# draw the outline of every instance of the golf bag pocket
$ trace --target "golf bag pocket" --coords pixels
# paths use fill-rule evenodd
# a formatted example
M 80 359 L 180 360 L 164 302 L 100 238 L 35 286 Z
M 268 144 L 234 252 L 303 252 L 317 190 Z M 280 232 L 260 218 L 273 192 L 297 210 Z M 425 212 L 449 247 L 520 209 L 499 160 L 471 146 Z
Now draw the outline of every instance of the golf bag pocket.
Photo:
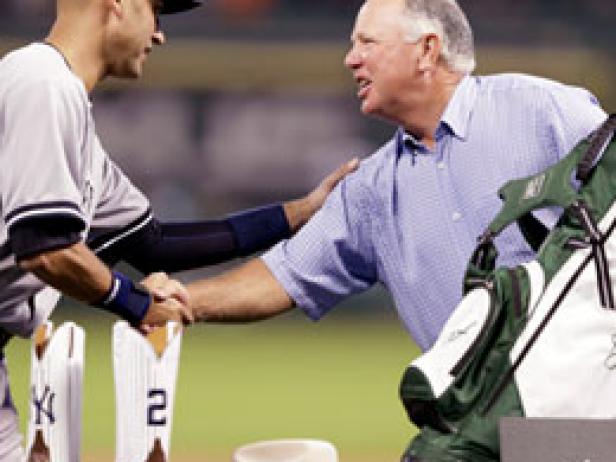
M 469 360 L 486 341 L 496 316 L 496 309 L 493 291 L 489 286 L 474 288 L 464 299 L 449 319 L 433 348 L 413 362 L 406 372 L 401 388 L 401 395 L 410 418 L 418 427 L 429 426 L 437 430 L 447 433 L 451 432 L 450 421 L 447 417 L 449 413 L 463 412 L 460 408 L 469 402 L 460 402 L 457 409 L 443 406 L 441 399 L 468 364 Z

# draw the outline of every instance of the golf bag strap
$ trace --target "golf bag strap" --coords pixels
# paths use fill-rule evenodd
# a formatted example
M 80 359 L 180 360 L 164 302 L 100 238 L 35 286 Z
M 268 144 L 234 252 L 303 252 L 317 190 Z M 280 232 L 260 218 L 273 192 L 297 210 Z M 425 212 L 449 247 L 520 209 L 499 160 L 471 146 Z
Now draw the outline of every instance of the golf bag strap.
M 591 211 L 586 204 L 581 200 L 574 203 L 571 207 L 571 213 L 575 215 L 586 232 L 585 238 L 582 242 L 582 248 L 590 246 L 594 262 L 595 262 L 598 287 L 601 304 L 604 308 L 615 310 L 615 305 L 608 262 L 604 245 L 604 236 L 598 226 Z M 580 240 L 576 239 L 569 239 L 568 244 L 575 248 L 580 245 Z
M 602 155 L 613 136 L 616 129 L 616 114 L 611 114 L 601 127 L 594 132 L 589 138 L 590 145 L 580 161 L 577 164 L 576 178 L 584 184 L 587 182 L 597 161 Z M 531 212 L 522 215 L 517 219 L 517 223 L 525 239 L 532 249 L 537 252 L 541 245 L 545 240 L 549 232 L 548 228 L 541 223 Z
M 598 159 L 603 153 L 607 145 L 612 138 L 616 129 L 616 114 L 611 114 L 598 130 L 590 137 L 590 146 L 578 164 L 576 176 L 578 180 L 584 183 L 588 180 L 594 166 Z
M 606 121 L 587 141 L 578 145 L 573 152 L 548 169 L 530 177 L 509 181 L 498 192 L 503 202 L 501 210 L 479 239 L 466 271 L 464 286 L 465 293 L 494 269 L 498 253 L 493 240 L 500 232 L 512 223 L 517 222 L 524 237 L 534 250 L 538 250 L 548 234 L 548 230 L 531 212 L 545 207 L 556 206 L 568 209 L 580 199 L 579 193 L 571 181 L 575 177 L 583 182 L 587 181 L 598 158 L 603 154 L 616 128 L 616 115 L 611 115 Z
M 497 193 L 504 203 L 500 211 L 490 224 L 489 229 L 493 235 L 497 235 L 510 224 L 533 211 L 548 207 L 557 206 L 566 209 L 579 199 L 579 185 L 574 182 L 575 177 L 585 183 L 588 179 L 598 158 L 602 156 L 607 147 L 616 127 L 616 115 L 612 115 L 589 137 L 575 147 L 571 153 L 549 168 L 532 176 L 507 182 Z
M 531 213 L 526 213 L 517 219 L 517 223 L 520 230 L 526 241 L 535 252 L 537 252 L 549 233 L 549 229 Z
M 601 127 L 594 132 L 589 138 L 590 145 L 577 165 L 576 178 L 584 184 L 587 182 L 597 161 L 602 155 L 613 136 L 616 129 L 616 114 L 611 114 Z M 532 249 L 537 252 L 549 233 L 549 229 L 540 222 L 531 212 L 521 215 L 516 221 L 525 239 Z

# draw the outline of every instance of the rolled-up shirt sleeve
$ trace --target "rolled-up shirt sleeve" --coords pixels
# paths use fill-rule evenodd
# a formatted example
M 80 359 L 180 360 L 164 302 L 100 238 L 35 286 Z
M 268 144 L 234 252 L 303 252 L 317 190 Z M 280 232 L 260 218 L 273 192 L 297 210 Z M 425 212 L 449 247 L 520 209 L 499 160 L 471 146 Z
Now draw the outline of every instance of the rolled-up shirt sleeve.
M 261 257 L 274 276 L 293 300 L 311 319 L 316 320 L 323 316 L 337 303 L 348 296 L 365 290 L 376 282 L 376 266 L 372 235 L 371 197 L 368 189 L 362 185 L 360 176 L 358 172 L 347 178 L 332 192 L 321 210 L 291 239 L 283 241 Z

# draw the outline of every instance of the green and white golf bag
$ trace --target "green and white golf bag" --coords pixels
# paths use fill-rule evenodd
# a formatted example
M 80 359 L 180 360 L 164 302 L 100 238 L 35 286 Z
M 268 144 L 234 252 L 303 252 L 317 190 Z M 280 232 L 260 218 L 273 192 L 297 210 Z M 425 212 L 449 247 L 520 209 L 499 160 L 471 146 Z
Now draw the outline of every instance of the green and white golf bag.
M 498 193 L 505 204 L 481 238 L 469 264 L 464 282 L 465 296 L 448 321 L 434 346 L 407 367 L 400 388 L 401 398 L 411 420 L 421 430 L 407 449 L 403 460 L 435 462 L 462 461 L 499 461 L 498 423 L 502 416 L 616 419 L 616 314 L 613 291 L 616 273 L 616 163 L 615 116 L 611 116 L 597 132 L 582 142 L 562 161 L 535 176 L 507 183 Z M 492 239 L 515 221 L 530 244 L 538 250 L 537 259 L 513 268 L 495 267 L 497 252 Z M 530 212 L 546 207 L 562 207 L 563 213 L 549 235 Z

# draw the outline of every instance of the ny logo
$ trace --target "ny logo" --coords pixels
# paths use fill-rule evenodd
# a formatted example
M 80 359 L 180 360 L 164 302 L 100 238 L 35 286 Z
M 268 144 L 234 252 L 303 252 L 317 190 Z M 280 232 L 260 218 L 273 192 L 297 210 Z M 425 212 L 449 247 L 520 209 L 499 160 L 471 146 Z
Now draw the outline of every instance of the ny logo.
M 43 415 L 45 415 L 51 424 L 55 423 L 55 418 L 53 410 L 53 402 L 56 395 L 50 389 L 49 385 L 45 385 L 44 390 L 40 398 L 37 396 L 36 389 L 33 385 L 32 390 L 32 403 L 36 412 L 35 425 L 41 425 Z

